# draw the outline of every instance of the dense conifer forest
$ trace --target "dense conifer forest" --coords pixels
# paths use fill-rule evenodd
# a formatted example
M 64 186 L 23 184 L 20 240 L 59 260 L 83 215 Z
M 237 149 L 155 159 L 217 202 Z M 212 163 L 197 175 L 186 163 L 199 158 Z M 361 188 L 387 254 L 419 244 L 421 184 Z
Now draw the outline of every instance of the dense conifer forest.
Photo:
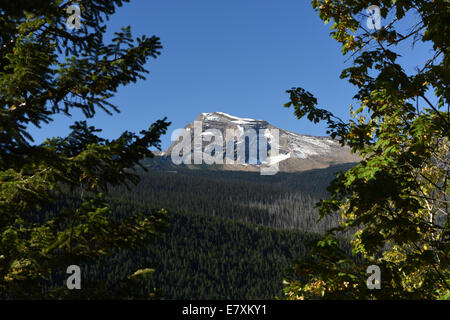
M 135 287 L 144 297 L 155 288 L 164 299 L 272 299 L 277 296 L 282 297 L 283 279 L 289 266 L 306 255 L 312 243 L 318 240 L 318 235 L 331 225 L 333 221 L 317 222 L 317 213 L 314 207 L 316 202 L 326 194 L 325 187 L 337 171 L 347 169 L 350 165 L 290 174 L 282 173 L 272 176 L 262 176 L 258 173 L 203 170 L 192 170 L 181 167 L 172 168 L 156 159 L 147 161 L 150 171 L 141 173 L 141 183 L 130 189 L 123 187 L 112 189 L 109 201 L 114 220 L 120 220 L 136 212 L 147 214 L 161 208 L 167 209 L 169 226 L 162 238 L 150 243 L 146 249 L 137 251 L 116 250 L 114 254 L 95 263 L 83 266 L 84 293 L 104 287 L 108 297 L 114 298 L 121 289 L 110 285 L 128 276 L 138 269 L 151 268 L 156 269 L 150 278 Z M 75 197 L 70 200 L 66 199 L 51 209 L 46 209 L 47 216 L 61 211 L 71 201 L 78 202 Z M 65 274 L 55 274 L 54 281 L 59 282 L 64 280 Z

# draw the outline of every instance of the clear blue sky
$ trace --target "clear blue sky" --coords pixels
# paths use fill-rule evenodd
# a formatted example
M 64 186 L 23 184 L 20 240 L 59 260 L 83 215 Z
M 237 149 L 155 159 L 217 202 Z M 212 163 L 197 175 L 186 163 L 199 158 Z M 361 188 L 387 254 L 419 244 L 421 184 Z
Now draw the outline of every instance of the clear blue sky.
M 183 127 L 203 112 L 222 111 L 236 116 L 266 120 L 276 126 L 299 133 L 314 135 L 325 135 L 325 126 L 312 124 L 306 120 L 297 120 L 292 109 L 283 108 L 283 104 L 288 101 L 286 90 L 300 85 L 315 94 L 320 104 L 344 119 L 348 119 L 348 110 L 356 89 L 344 80 L 339 79 L 340 71 L 347 65 L 340 51 L 340 45 L 329 37 L 329 25 L 324 25 L 307 0 L 230 0 L 226 1 L 210 0 L 135 0 L 124 5 L 108 22 L 108 32 L 119 31 L 121 26 L 130 25 L 134 36 L 145 34 L 160 36 L 164 48 L 160 57 L 146 64 L 150 72 L 145 80 L 120 89 L 117 95 L 112 101 L 120 107 L 121 113 L 110 116 L 101 111 L 89 123 L 103 129 L 103 137 L 114 138 L 126 130 L 138 132 L 166 115 L 172 124 L 167 135 L 163 137 L 163 150 L 170 146 L 170 135 L 173 130 Z M 68 126 L 75 121 L 84 119 L 78 112 L 71 118 L 57 116 L 54 122 L 40 130 L 33 128 L 32 133 L 37 143 L 50 136 L 66 136 L 69 131 Z

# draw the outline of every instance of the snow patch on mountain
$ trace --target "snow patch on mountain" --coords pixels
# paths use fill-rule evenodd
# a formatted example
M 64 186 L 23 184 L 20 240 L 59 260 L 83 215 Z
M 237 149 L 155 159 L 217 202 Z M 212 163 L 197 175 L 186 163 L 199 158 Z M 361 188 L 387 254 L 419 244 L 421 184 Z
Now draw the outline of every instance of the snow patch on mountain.
M 272 165 L 280 162 L 290 158 L 291 156 L 291 154 L 289 153 L 285 154 L 280 154 L 276 156 L 272 156 L 268 157 L 265 161 L 261 162 L 264 164 Z
M 250 124 L 256 122 L 262 121 L 263 120 L 259 120 L 247 118 L 242 118 L 230 115 L 226 113 L 222 112 L 213 112 L 211 113 L 202 113 L 201 115 L 205 117 L 205 120 L 210 121 L 219 121 L 223 120 L 223 117 L 225 117 L 231 119 L 230 123 L 231 122 L 232 122 L 236 124 Z

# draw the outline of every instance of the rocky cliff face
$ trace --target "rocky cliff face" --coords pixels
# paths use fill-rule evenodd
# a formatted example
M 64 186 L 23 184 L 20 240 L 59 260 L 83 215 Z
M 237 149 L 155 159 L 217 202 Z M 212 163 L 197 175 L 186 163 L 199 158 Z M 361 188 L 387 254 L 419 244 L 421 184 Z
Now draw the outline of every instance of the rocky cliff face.
M 350 153 L 349 147 L 342 147 L 337 140 L 327 137 L 317 137 L 295 133 L 275 127 L 266 121 L 236 117 L 220 112 L 213 112 L 201 114 L 184 128 L 184 138 L 180 137 L 160 156 L 168 160 L 172 160 L 175 154 L 186 156 L 191 154 L 191 161 L 187 165 L 194 164 L 194 155 L 196 150 L 223 159 L 223 164 L 215 165 L 225 170 L 234 170 L 257 171 L 262 167 L 277 164 L 280 171 L 288 172 L 308 170 L 318 168 L 323 168 L 338 164 L 356 162 L 360 160 L 358 156 Z M 227 147 L 227 131 L 233 130 L 236 134 L 234 144 Z M 187 139 L 191 141 L 187 152 L 179 152 L 182 139 L 185 143 Z M 245 153 L 238 153 L 239 147 L 245 149 Z M 211 148 L 213 144 L 221 145 L 220 148 Z M 232 159 L 231 163 L 227 163 L 226 157 Z M 217 139 L 218 134 L 222 136 Z

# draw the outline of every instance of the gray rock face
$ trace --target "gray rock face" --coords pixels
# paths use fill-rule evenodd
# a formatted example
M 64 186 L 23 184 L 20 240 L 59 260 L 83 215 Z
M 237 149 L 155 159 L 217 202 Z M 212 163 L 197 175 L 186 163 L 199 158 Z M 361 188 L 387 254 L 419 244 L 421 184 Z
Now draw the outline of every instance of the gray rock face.
M 195 146 L 194 132 L 201 135 L 200 145 L 197 142 L 197 151 L 206 152 L 214 157 L 215 151 L 209 153 L 208 145 L 212 146 L 215 143 L 221 144 L 222 148 L 218 149 L 223 153 L 219 157 L 225 159 L 226 151 L 234 150 L 233 159 L 235 163 L 230 164 L 225 161 L 218 166 L 225 170 L 234 170 L 257 171 L 263 166 L 278 163 L 280 171 L 289 172 L 300 171 L 326 167 L 337 164 L 359 162 L 360 158 L 356 155 L 351 153 L 348 146 L 342 147 L 338 141 L 328 137 L 317 137 L 299 134 L 278 128 L 263 120 L 259 120 L 235 117 L 221 112 L 213 112 L 201 114 L 184 128 L 190 138 L 191 144 L 188 153 L 194 160 L 194 150 Z M 172 154 L 176 154 L 183 139 L 179 137 L 161 156 L 171 161 Z M 242 139 L 236 138 L 234 143 L 235 147 L 227 148 L 226 142 L 227 130 L 234 130 Z M 254 153 L 247 151 L 240 159 L 237 151 L 239 143 L 246 150 L 253 149 Z M 215 130 L 221 133 L 223 140 L 215 141 L 214 134 Z M 272 134 L 276 129 L 279 135 L 278 144 Z M 278 145 L 278 152 L 274 152 L 274 148 Z M 256 134 L 247 135 L 252 132 Z M 196 128 L 193 123 L 197 123 Z M 247 138 L 243 138 L 246 134 Z

